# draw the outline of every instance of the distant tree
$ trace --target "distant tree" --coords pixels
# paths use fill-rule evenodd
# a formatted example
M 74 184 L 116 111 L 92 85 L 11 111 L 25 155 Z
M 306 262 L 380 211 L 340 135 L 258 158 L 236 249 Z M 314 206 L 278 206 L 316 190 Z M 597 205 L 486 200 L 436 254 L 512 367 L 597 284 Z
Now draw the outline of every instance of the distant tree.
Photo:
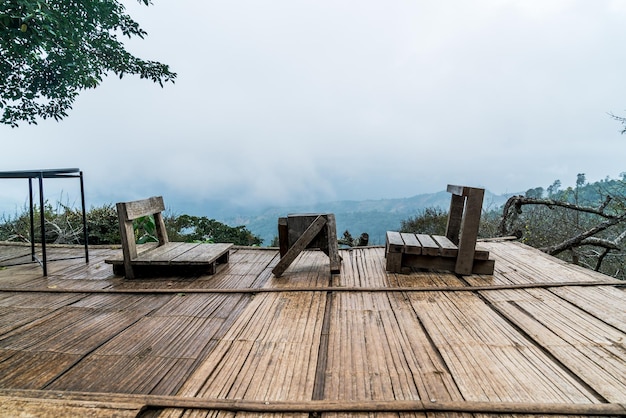
M 166 214 L 164 218 L 169 241 L 198 241 L 232 243 L 245 246 L 261 245 L 262 239 L 252 233 L 243 226 L 232 227 L 212 219 L 205 217 Z M 46 234 L 46 242 L 64 244 L 83 244 L 82 215 L 81 210 L 59 203 L 54 207 L 46 201 L 44 208 L 44 216 L 47 227 Z M 92 207 L 86 214 L 89 244 L 121 244 L 117 212 L 114 205 L 108 204 L 100 207 Z M 0 217 L 0 241 L 31 242 L 29 209 L 25 208 L 22 213 Z M 156 241 L 155 225 L 152 217 L 144 217 L 134 223 L 135 234 L 138 243 Z M 35 225 L 39 225 L 39 209 L 34 210 Z M 40 241 L 40 231 L 35 230 L 35 240 Z
M 557 180 L 554 181 L 552 185 L 551 185 L 547 188 L 548 196 L 549 197 L 551 197 L 558 193 L 561 186 L 561 181 L 557 179 Z
M 420 233 L 434 235 L 444 235 L 446 231 L 448 215 L 447 211 L 445 211 L 438 207 L 431 207 L 421 210 L 416 216 L 401 221 L 400 232 Z
M 201 241 L 212 242 L 233 243 L 237 245 L 247 246 L 260 245 L 263 240 L 259 237 L 253 234 L 243 226 L 232 227 L 212 219 L 205 217 L 201 217 L 186 215 L 177 216 L 167 216 L 165 221 L 169 237 L 171 241 Z
M 132 18 L 126 14 L 124 6 L 116 0 L 0 0 L 0 99 L 1 123 L 16 127 L 22 122 L 36 124 L 39 118 L 53 118 L 57 120 L 64 118 L 80 91 L 98 86 L 106 73 L 110 72 L 122 78 L 125 74 L 136 75 L 158 83 L 173 82 L 176 76 L 167 65 L 138 58 L 126 51 L 118 36 L 138 37 L 143 38 L 146 34 Z M 145 5 L 151 4 L 151 0 L 138 0 Z
M 348 230 L 345 230 L 341 239 L 338 240 L 338 244 L 350 247 L 363 246 L 367 246 L 369 243 L 369 234 L 365 233 L 362 233 L 359 238 L 353 238 L 351 234 Z
M 525 195 L 526 197 L 535 198 L 542 198 L 544 193 L 544 191 L 543 187 L 539 187 L 535 188 L 527 190 Z

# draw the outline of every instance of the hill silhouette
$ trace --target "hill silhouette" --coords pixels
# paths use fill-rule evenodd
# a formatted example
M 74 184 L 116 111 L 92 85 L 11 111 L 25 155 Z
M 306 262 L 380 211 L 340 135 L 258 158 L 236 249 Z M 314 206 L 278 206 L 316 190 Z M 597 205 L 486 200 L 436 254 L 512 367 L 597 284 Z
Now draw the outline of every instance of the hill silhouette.
M 266 208 L 255 212 L 248 207 L 244 212 L 236 209 L 221 211 L 218 221 L 231 225 L 243 225 L 254 234 L 263 239 L 263 246 L 269 246 L 277 233 L 277 221 L 279 217 L 295 213 L 335 213 L 338 237 L 342 236 L 344 231 L 348 230 L 353 236 L 357 236 L 366 231 L 370 237 L 370 245 L 382 245 L 385 241 L 385 234 L 387 230 L 396 230 L 400 228 L 401 221 L 416 215 L 420 211 L 428 207 L 439 207 L 447 211 L 450 200 L 450 194 L 444 191 L 435 193 L 423 194 L 405 198 L 384 199 L 356 201 L 348 200 L 318 203 L 285 207 L 276 207 Z M 486 191 L 483 208 L 490 210 L 500 208 L 512 194 L 502 195 L 496 195 Z

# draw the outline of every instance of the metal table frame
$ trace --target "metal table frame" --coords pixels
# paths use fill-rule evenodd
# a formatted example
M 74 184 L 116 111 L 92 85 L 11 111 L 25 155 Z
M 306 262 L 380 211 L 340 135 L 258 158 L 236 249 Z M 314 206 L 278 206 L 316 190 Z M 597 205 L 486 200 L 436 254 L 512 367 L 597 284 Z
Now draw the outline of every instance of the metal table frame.
M 83 235 L 85 251 L 85 259 L 87 264 L 89 262 L 88 247 L 88 234 L 86 220 L 83 174 L 81 170 L 77 168 L 63 168 L 61 169 L 49 169 L 31 170 L 9 171 L 0 172 L 0 179 L 28 179 L 29 185 L 29 202 L 31 253 L 32 261 L 38 261 L 43 269 L 43 275 L 47 277 L 47 258 L 45 236 L 45 224 L 43 178 L 79 178 L 80 183 L 83 229 Z M 38 179 L 39 193 L 40 224 L 42 236 L 42 260 L 37 259 L 35 251 L 33 185 L 33 179 Z

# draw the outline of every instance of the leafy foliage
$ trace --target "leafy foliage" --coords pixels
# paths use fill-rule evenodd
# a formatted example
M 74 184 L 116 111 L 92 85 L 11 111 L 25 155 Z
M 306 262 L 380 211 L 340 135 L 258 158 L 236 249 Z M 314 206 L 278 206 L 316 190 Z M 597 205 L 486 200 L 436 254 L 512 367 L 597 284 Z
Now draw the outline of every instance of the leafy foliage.
M 158 239 L 156 229 L 156 224 L 155 220 L 153 216 L 144 216 L 134 220 L 133 225 L 135 235 L 137 244 L 141 244 L 149 242 L 158 242 Z
M 352 234 L 347 230 L 345 230 L 342 237 L 338 240 L 338 244 L 341 246 L 353 247 L 362 246 L 367 246 L 369 242 L 369 234 L 365 232 L 361 234 L 359 238 L 353 238 Z
M 143 38 L 146 34 L 132 18 L 126 14 L 124 6 L 115 0 L 0 0 L 0 108 L 2 115 L 0 122 L 16 128 L 21 121 L 36 125 L 38 118 L 60 120 L 66 116 L 80 90 L 97 87 L 106 73 L 111 72 L 122 78 L 125 74 L 138 75 L 161 85 L 165 82 L 173 82 L 176 76 L 167 65 L 138 58 L 127 52 L 118 35 Z M 151 0 L 138 0 L 146 5 L 150 5 Z
M 164 218 L 170 241 L 203 242 L 221 242 L 247 246 L 262 244 L 262 239 L 254 235 L 243 226 L 231 227 L 213 219 L 186 215 L 177 216 L 169 215 Z M 83 244 L 82 212 L 67 205 L 58 204 L 56 208 L 46 202 L 44 209 L 44 214 L 46 225 L 46 243 Z M 117 244 L 121 243 L 117 213 L 114 205 L 109 204 L 99 207 L 92 207 L 86 214 L 89 244 L 93 245 L 104 244 Z M 27 207 L 22 213 L 0 219 L 0 241 L 13 241 L 30 242 L 30 218 Z M 157 242 L 156 229 L 153 216 L 138 219 L 134 224 L 135 234 L 138 243 Z M 41 241 L 39 210 L 36 206 L 34 214 L 35 230 L 35 241 Z
M 259 245 L 262 243 L 262 239 L 254 235 L 243 226 L 231 227 L 215 220 L 205 217 L 201 217 L 186 215 L 182 215 L 177 217 L 166 217 L 165 222 L 168 227 L 168 234 L 171 241 L 202 242 L 215 242 L 232 243 L 246 246 Z
M 445 235 L 446 228 L 447 224 L 448 212 L 438 207 L 430 207 L 419 211 L 418 214 L 405 220 L 401 221 L 400 232 L 420 233 L 434 235 Z

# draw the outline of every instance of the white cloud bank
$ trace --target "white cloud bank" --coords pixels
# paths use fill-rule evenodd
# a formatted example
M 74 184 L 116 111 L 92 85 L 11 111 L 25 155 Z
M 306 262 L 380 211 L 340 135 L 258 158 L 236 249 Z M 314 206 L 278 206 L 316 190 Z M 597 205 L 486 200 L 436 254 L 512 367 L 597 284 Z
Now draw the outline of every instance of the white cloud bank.
M 162 89 L 144 80 L 108 78 L 99 88 L 82 94 L 65 122 L 42 121 L 38 126 L 0 127 L 0 170 L 65 167 L 80 167 L 85 172 L 88 202 L 128 200 L 156 193 L 187 196 L 189 200 L 217 199 L 246 205 L 285 204 L 308 201 L 400 197 L 441 190 L 450 182 L 485 187 L 496 193 L 521 191 L 560 179 L 568 185 L 583 171 L 591 181 L 625 172 L 626 137 L 619 135 L 620 127 L 607 113 L 626 113 L 626 57 L 619 52 L 626 41 L 626 9 L 614 1 L 340 1 L 157 1 L 149 9 L 127 0 L 128 10 L 150 34 L 145 40 L 128 42 L 137 55 L 168 63 L 179 75 L 177 82 Z M 22 202 L 27 190 L 2 184 L 0 199 Z

